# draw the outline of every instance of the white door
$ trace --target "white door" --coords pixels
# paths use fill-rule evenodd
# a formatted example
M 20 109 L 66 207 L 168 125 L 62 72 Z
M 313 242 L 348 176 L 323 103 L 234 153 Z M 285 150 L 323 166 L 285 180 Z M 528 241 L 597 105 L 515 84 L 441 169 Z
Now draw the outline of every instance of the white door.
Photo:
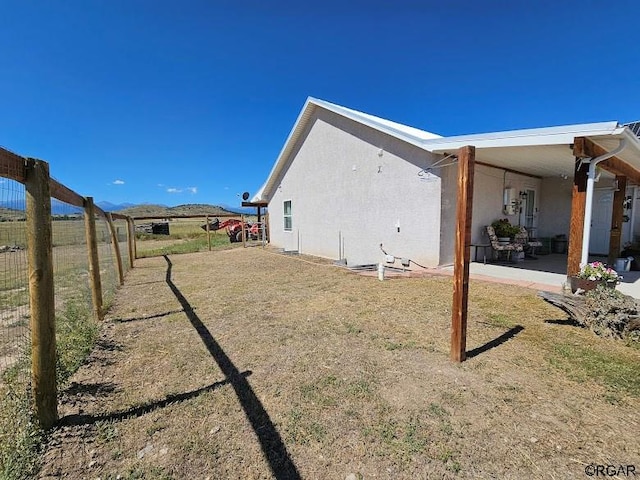
M 594 189 L 592 215 L 589 248 L 589 253 L 596 255 L 608 255 L 611 226 L 611 223 L 614 193 L 612 189 Z
M 535 237 L 536 233 L 538 212 L 537 205 L 537 190 L 532 187 L 526 187 L 523 191 L 525 195 L 520 195 L 521 204 L 519 224 L 527 229 L 531 237 Z

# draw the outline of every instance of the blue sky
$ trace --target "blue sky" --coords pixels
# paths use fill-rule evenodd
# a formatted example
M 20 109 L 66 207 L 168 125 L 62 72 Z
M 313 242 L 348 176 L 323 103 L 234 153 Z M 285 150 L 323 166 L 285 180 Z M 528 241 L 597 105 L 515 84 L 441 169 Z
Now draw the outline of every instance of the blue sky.
M 310 2 L 219 0 L 91 0 L 57 1 L 3 0 L 0 36 L 0 145 L 18 153 L 50 161 L 52 175 L 82 195 L 117 203 L 207 203 L 239 206 L 242 191 L 255 192 L 265 180 L 306 98 L 311 96 L 444 135 L 449 135 L 611 120 L 626 122 L 640 119 L 640 44 L 636 36 L 640 7 L 637 1 L 402 1 L 353 0 Z

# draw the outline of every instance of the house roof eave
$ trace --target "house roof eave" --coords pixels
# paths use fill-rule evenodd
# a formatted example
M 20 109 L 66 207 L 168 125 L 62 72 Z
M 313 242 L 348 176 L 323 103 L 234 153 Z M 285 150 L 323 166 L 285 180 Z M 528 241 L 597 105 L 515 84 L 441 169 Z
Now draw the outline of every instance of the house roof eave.
M 582 124 L 562 126 L 487 133 L 483 134 L 448 137 L 426 141 L 422 146 L 433 153 L 442 153 L 452 151 L 467 145 L 472 145 L 479 148 L 521 147 L 549 145 L 569 145 L 573 143 L 575 137 L 585 137 L 621 134 L 625 128 L 619 126 L 618 121 L 587 124 Z
M 275 182 L 286 165 L 290 154 L 311 117 L 317 108 L 322 108 L 402 140 L 419 148 L 424 149 L 423 141 L 440 138 L 439 135 L 360 112 L 312 97 L 308 97 L 273 166 L 266 181 L 252 199 L 252 201 L 260 201 L 269 200 L 273 191 L 276 187 Z

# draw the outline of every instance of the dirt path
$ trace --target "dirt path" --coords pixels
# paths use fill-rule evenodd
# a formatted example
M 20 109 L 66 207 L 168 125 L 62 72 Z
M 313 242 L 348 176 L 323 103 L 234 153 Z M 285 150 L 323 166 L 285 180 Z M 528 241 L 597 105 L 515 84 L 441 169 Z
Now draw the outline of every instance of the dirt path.
M 565 316 L 535 297 L 535 292 L 502 285 L 472 284 L 468 346 L 472 357 L 461 366 L 448 362 L 451 279 L 411 278 L 379 282 L 324 264 L 318 265 L 256 249 L 233 250 L 138 260 L 107 319 L 99 346 L 62 396 L 62 426 L 56 430 L 46 451 L 40 478 L 256 478 L 346 478 L 349 474 L 370 478 L 582 478 L 586 464 L 635 464 L 640 474 L 640 448 L 637 441 L 640 400 L 627 390 L 593 380 L 567 367 L 562 348 L 583 345 L 602 355 L 613 354 L 640 364 L 640 352 L 561 323 Z

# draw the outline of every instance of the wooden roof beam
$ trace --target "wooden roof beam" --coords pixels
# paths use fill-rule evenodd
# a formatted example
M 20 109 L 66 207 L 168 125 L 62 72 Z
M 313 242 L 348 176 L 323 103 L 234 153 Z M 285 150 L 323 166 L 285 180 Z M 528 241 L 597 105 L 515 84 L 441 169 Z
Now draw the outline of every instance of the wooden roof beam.
M 633 183 L 640 185 L 640 171 L 636 169 L 627 163 L 615 156 L 599 163 L 598 166 L 607 171 L 617 176 L 625 176 Z M 604 148 L 596 144 L 588 138 L 584 137 L 577 137 L 574 141 L 574 156 L 578 158 L 594 158 L 608 153 Z

